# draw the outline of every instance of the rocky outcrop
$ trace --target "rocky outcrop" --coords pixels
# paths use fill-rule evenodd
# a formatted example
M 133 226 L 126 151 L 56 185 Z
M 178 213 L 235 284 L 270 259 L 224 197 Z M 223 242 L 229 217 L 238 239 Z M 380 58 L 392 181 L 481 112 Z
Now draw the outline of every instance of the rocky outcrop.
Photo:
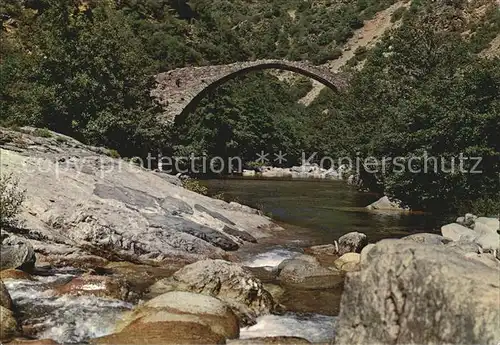
M 269 292 L 265 290 L 261 282 L 248 271 L 239 265 L 221 260 L 203 260 L 187 266 L 174 273 L 172 277 L 160 280 L 151 287 L 151 295 L 157 295 L 172 291 L 187 291 L 216 297 L 229 305 L 238 316 L 243 325 L 253 323 L 256 317 L 260 315 L 270 313 L 274 307 L 274 302 L 272 297 Z
M 227 339 L 236 338 L 239 336 L 239 325 L 238 318 L 228 306 L 218 299 L 210 296 L 186 292 L 175 291 L 164 294 L 157 297 L 136 308 L 135 310 L 123 316 L 116 331 L 122 331 L 132 324 L 137 323 L 174 322 L 191 322 L 210 327 L 211 331 L 222 336 Z
M 2 238 L 15 236 L 29 242 L 38 256 L 46 262 L 56 264 L 77 263 L 78 258 L 93 258 L 100 267 L 108 261 L 129 261 L 146 264 L 179 262 L 185 264 L 207 258 L 224 258 L 227 250 L 235 250 L 247 240 L 255 241 L 281 229 L 256 211 L 242 205 L 212 199 L 182 188 L 180 180 L 173 176 L 144 169 L 128 161 L 111 157 L 109 150 L 85 145 L 71 138 L 50 132 L 48 137 L 38 137 L 33 129 L 25 127 L 21 133 L 0 128 L 1 168 L 3 174 L 13 173 L 20 181 L 20 187 L 26 190 L 26 198 L 20 218 L 23 227 L 18 229 L 2 229 Z M 2 267 L 14 268 L 23 261 L 32 263 L 32 252 L 23 256 L 19 250 L 12 252 L 2 247 Z M 235 232 L 223 231 L 225 226 L 230 226 Z
M 298 289 L 324 289 L 336 287 L 343 282 L 343 278 L 340 272 L 334 268 L 328 268 L 321 266 L 317 259 L 308 255 L 303 255 L 283 261 L 278 267 L 279 273 L 279 279 L 282 284 L 292 286 Z
M 500 288 L 499 271 L 474 260 L 467 260 L 462 253 L 452 250 L 442 245 L 429 245 L 406 240 L 383 240 L 375 245 L 365 248 L 362 253 L 361 271 L 348 273 L 346 281 L 337 328 L 336 344 L 356 344 L 367 343 L 390 344 L 419 344 L 466 343 L 497 344 L 500 339 L 500 311 L 498 301 Z
M 347 175 L 347 166 L 341 166 L 337 170 L 333 168 L 327 169 L 323 168 L 316 164 L 303 164 L 305 165 L 290 167 L 292 168 L 282 168 L 267 166 L 262 167 L 261 169 L 260 175 L 264 177 L 271 178 L 289 178 L 306 179 L 310 178 L 315 179 L 321 179 L 340 180 L 344 179 Z
M 115 277 L 87 275 L 75 278 L 63 285 L 58 287 L 53 291 L 57 295 L 73 295 L 77 296 L 86 295 L 91 295 L 99 297 L 113 298 L 119 300 L 128 300 L 129 288 L 128 284 L 124 281 Z

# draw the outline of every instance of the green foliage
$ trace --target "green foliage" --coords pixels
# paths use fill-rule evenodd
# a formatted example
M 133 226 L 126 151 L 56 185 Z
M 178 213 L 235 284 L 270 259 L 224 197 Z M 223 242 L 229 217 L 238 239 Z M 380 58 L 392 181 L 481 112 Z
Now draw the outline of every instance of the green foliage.
M 107 151 L 107 155 L 113 158 L 116 158 L 117 159 L 121 157 L 118 151 L 114 149 L 108 149 Z
M 51 138 L 53 135 L 51 131 L 49 129 L 45 128 L 37 128 L 33 131 L 33 135 L 40 137 L 49 138 Z
M 187 178 L 182 181 L 182 183 L 183 187 L 193 192 L 203 195 L 208 195 L 208 188 L 199 181 L 199 180 L 191 178 Z
M 21 206 L 25 198 L 26 191 L 21 189 L 19 186 L 19 180 L 11 174 L 8 175 L 2 174 L 0 176 L 0 225 L 4 226 L 9 225 L 15 225 L 17 216 L 21 211 Z
M 394 11 L 391 17 L 391 22 L 394 23 L 400 20 L 406 12 L 406 8 L 405 7 L 401 7 Z

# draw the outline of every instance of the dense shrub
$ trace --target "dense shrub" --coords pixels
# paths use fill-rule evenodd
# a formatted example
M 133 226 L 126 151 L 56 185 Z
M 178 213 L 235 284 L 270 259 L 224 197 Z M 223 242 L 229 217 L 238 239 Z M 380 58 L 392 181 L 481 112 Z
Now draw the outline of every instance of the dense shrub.
M 9 225 L 15 225 L 17 216 L 21 211 L 21 206 L 25 198 L 25 191 L 20 188 L 19 184 L 19 180 L 11 174 L 8 175 L 2 174 L 0 176 L 0 225 L 4 226 Z

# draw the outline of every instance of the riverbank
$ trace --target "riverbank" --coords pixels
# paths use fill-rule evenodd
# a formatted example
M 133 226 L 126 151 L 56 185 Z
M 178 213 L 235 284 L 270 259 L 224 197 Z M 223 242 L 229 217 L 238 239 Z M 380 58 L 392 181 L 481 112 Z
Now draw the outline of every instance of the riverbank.
M 415 230 L 412 225 L 404 225 L 409 218 L 419 224 L 423 219 L 407 214 L 386 213 L 355 206 L 358 201 L 367 206 L 366 194 L 359 194 L 344 183 L 326 186 L 306 181 L 284 181 L 280 188 L 274 180 L 257 188 L 244 182 L 236 189 L 265 203 L 262 211 L 278 214 L 276 207 L 281 205 L 283 218 L 288 221 L 299 214 L 308 221 L 322 219 L 324 212 L 334 215 L 326 226 L 278 225 L 260 211 L 244 205 L 216 200 L 185 190 L 175 177 L 144 170 L 125 161 L 106 155 L 107 149 L 89 147 L 56 133 L 39 137 L 27 129 L 23 133 L 1 130 L 2 174 L 11 172 L 19 178 L 19 188 L 26 189 L 26 198 L 17 222 L 3 227 L 0 267 L 1 293 L 2 342 L 17 344 L 44 338 L 44 343 L 139 344 L 208 344 L 233 344 L 278 342 L 283 344 L 330 343 L 335 339 L 339 343 L 378 341 L 382 343 L 407 342 L 422 329 L 431 329 L 420 342 L 433 341 L 432 334 L 438 334 L 436 342 L 468 342 L 491 343 L 499 336 L 489 325 L 500 320 L 498 310 L 490 308 L 499 287 L 493 280 L 500 272 L 498 265 L 498 237 L 495 220 L 466 215 L 450 226 Z M 469 329 L 449 316 L 458 313 L 475 324 L 473 328 L 483 332 L 449 333 L 451 328 Z M 426 317 L 416 326 L 386 320 L 413 320 L 412 309 Z M 363 321 L 361 332 L 352 332 L 367 312 L 387 316 Z M 380 229 L 397 224 L 399 231 L 378 232 L 375 219 L 380 219 Z M 437 314 L 449 321 L 431 327 L 427 325 Z M 427 274 L 434 278 L 422 289 L 421 282 Z M 424 297 L 435 302 L 430 308 L 421 302 Z M 467 306 L 459 299 L 454 295 L 467 296 Z M 447 274 L 443 274 L 440 266 L 448 263 Z M 444 311 L 436 308 L 444 303 L 450 307 Z M 404 237 L 400 240 L 378 240 L 391 237 Z M 388 292 L 393 302 L 384 305 Z M 261 339 L 272 335 L 286 338 Z M 425 230 L 434 234 L 417 234 Z M 328 199 L 340 204 L 327 204 Z

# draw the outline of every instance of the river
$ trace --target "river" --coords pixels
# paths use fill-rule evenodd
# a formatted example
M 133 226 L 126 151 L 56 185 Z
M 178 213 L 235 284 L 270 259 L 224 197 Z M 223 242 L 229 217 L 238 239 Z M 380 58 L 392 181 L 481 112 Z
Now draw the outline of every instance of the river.
M 439 232 L 440 227 L 448 221 L 447 216 L 418 213 L 402 213 L 391 211 L 369 211 L 366 206 L 379 199 L 381 195 L 361 192 L 343 181 L 327 180 L 295 180 L 252 178 L 203 179 L 202 183 L 208 188 L 210 195 L 218 195 L 227 201 L 235 201 L 259 209 L 274 220 L 286 230 L 277 236 L 259 240 L 258 244 L 248 245 L 240 249 L 237 254 L 245 266 L 252 267 L 257 275 L 264 270 L 273 272 L 282 261 L 293 257 L 302 253 L 304 248 L 309 246 L 332 243 L 345 233 L 356 231 L 367 234 L 369 242 L 375 242 L 381 239 L 401 237 L 420 232 Z M 286 289 L 280 303 L 284 305 L 289 312 L 284 315 L 267 315 L 258 319 L 258 323 L 251 327 L 241 329 L 241 338 L 282 335 L 303 337 L 311 341 L 320 343 L 333 337 L 332 330 L 339 311 L 342 288 L 321 290 L 302 290 Z M 270 279 L 269 283 L 279 285 L 279 281 Z M 265 281 L 269 278 L 265 274 L 258 277 Z
M 421 214 L 417 213 L 403 214 L 390 211 L 386 212 L 366 210 L 366 206 L 380 198 L 378 194 L 361 192 L 343 181 L 329 180 L 289 180 L 256 178 L 252 179 L 244 178 L 231 178 L 227 179 L 213 179 L 201 181 L 208 187 L 210 194 L 223 193 L 224 199 L 236 201 L 261 210 L 267 215 L 273 218 L 286 229 L 303 237 L 302 240 L 315 244 L 331 243 L 343 234 L 354 231 L 366 233 L 370 242 L 375 242 L 381 239 L 399 237 L 418 232 L 438 232 L 441 225 L 446 224 L 447 217 L 440 215 Z

